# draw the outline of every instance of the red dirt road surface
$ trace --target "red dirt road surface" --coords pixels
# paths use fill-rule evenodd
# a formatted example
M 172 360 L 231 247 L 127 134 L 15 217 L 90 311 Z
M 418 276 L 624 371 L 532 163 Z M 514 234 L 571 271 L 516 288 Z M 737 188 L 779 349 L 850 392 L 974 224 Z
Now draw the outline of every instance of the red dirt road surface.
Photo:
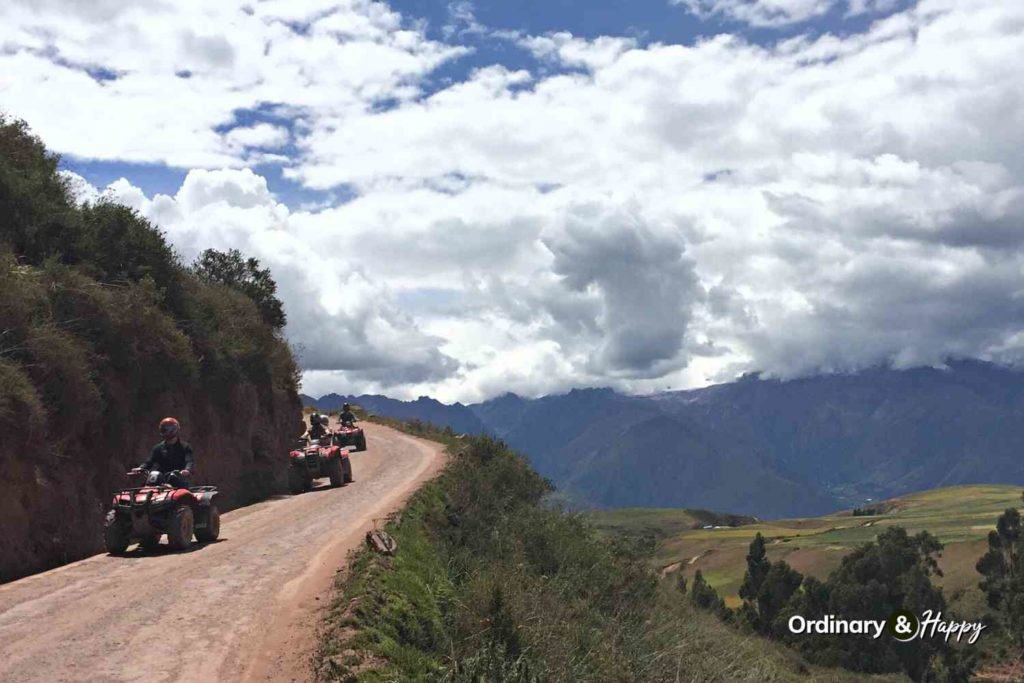
M 0 586 L 0 679 L 3 683 L 76 681 L 108 682 L 307 681 L 321 610 L 329 604 L 332 581 L 350 549 L 358 547 L 373 521 L 400 507 L 422 483 L 439 472 L 444 463 L 442 447 L 377 425 L 362 423 L 368 438 L 368 451 L 352 454 L 355 483 L 331 490 L 324 478 L 313 492 L 274 499 L 223 514 L 220 541 L 203 545 L 194 543 L 188 552 L 145 554 L 130 550 L 128 557 L 97 556 Z

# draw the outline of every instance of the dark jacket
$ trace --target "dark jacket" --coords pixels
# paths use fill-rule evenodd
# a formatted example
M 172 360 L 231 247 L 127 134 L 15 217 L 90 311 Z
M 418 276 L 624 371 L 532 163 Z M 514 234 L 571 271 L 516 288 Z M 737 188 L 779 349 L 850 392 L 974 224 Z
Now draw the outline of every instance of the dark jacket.
M 176 443 L 170 444 L 162 441 L 153 447 L 149 457 L 141 467 L 147 470 L 155 470 L 163 472 L 186 469 L 194 472 L 194 460 L 192 447 L 187 443 L 179 439 Z
M 313 439 L 319 439 L 324 437 L 328 432 L 327 428 L 322 425 L 318 423 L 311 426 L 308 432 L 309 437 Z
M 355 414 L 351 411 L 342 411 L 339 417 L 339 422 L 343 423 L 353 423 L 357 420 Z

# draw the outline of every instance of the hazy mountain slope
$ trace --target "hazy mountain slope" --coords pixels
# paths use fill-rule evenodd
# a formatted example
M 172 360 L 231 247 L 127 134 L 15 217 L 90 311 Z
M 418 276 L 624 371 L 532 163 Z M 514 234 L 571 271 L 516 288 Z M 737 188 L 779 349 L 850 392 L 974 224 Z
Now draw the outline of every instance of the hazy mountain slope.
M 654 399 L 670 414 L 685 416 L 713 434 L 732 434 L 762 449 L 774 468 L 828 489 L 849 502 L 962 483 L 1020 483 L 1024 478 L 1024 374 L 984 363 L 958 361 L 947 370 L 919 369 L 905 371 L 873 370 L 857 374 L 818 377 L 787 382 L 747 380 L 697 391 L 663 395 Z
M 918 490 L 961 483 L 1023 483 L 1024 474 L 1024 373 L 991 364 L 961 361 L 950 364 L 949 369 L 873 370 L 847 375 L 831 375 L 783 382 L 751 378 L 703 389 L 641 397 L 625 397 L 608 390 L 585 390 L 530 401 L 509 395 L 471 407 L 490 429 L 529 456 L 537 469 L 577 501 L 595 506 L 658 505 L 698 506 L 770 517 L 814 514 Z
M 574 498 L 605 507 L 702 507 L 770 517 L 791 515 L 798 510 L 815 510 L 821 513 L 835 509 L 839 504 L 835 498 L 805 482 L 794 480 L 775 470 L 755 452 L 733 447 L 728 443 L 714 444 L 706 434 L 677 418 L 661 415 L 636 423 L 612 438 L 604 438 L 588 429 L 560 452 L 576 462 L 576 467 L 561 482 L 565 492 Z
M 445 405 L 427 397 L 408 403 L 380 396 L 345 397 L 334 394 L 315 400 L 320 409 L 337 410 L 346 399 L 384 416 L 427 421 L 466 433 L 491 432 L 527 455 L 538 472 L 552 480 L 566 497 L 587 507 L 668 506 L 698 507 L 770 517 L 813 515 L 923 489 L 966 483 L 1024 483 L 1024 373 L 982 362 L 958 361 L 943 370 L 925 368 L 902 371 L 883 369 L 786 381 L 750 378 L 702 389 L 640 397 L 625 396 L 608 389 L 575 390 L 563 395 L 529 399 L 510 394 L 473 406 Z

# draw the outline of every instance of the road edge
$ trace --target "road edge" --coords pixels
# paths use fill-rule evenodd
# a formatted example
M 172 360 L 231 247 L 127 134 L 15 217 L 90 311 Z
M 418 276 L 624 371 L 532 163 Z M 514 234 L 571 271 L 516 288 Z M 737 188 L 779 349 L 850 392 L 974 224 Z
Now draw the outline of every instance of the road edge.
M 376 425 L 396 438 L 410 443 L 425 455 L 422 462 L 402 485 L 380 500 L 373 509 L 365 513 L 342 534 L 321 549 L 310 561 L 302 574 L 281 589 L 276 598 L 275 617 L 265 625 L 261 641 L 240 652 L 241 662 L 247 662 L 240 680 L 244 683 L 271 683 L 313 680 L 312 658 L 316 650 L 318 632 L 323 610 L 329 606 L 329 600 L 320 600 L 316 607 L 309 606 L 319 596 L 328 595 L 337 574 L 347 566 L 351 551 L 360 547 L 367 531 L 372 529 L 376 520 L 403 508 L 416 491 L 441 473 L 449 460 L 446 446 L 438 442 L 412 436 L 385 425 Z

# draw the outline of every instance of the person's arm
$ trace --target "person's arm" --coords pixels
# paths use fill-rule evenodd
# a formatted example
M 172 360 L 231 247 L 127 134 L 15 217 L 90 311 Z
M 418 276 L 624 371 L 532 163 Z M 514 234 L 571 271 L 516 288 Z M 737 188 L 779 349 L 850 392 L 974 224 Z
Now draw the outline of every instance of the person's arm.
M 147 459 L 137 469 L 147 470 L 151 470 L 157 459 L 160 448 L 160 445 L 156 445 L 151 451 Z
M 185 461 L 185 470 L 191 474 L 194 470 L 194 454 L 191 445 L 187 444 L 183 444 L 183 448 Z

